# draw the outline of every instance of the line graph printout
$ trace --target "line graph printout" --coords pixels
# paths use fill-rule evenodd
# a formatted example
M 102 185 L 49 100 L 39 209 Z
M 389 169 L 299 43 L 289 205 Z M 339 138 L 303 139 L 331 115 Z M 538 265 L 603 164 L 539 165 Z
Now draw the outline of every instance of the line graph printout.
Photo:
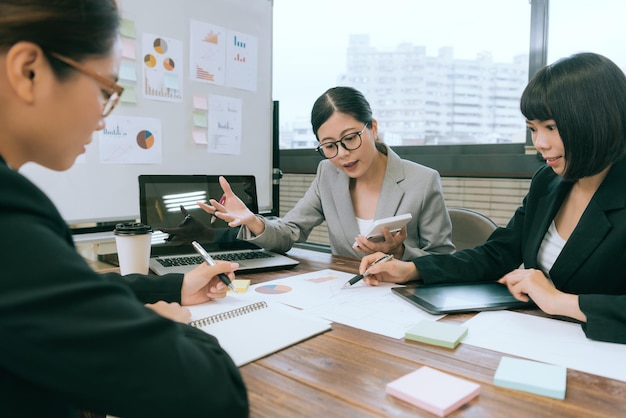
M 330 269 L 316 271 L 251 286 L 247 293 L 237 295 L 237 297 L 256 301 L 260 299 L 282 303 L 302 310 L 310 315 L 322 318 L 371 332 L 395 338 L 403 338 L 406 330 L 421 320 L 437 320 L 443 317 L 427 313 L 391 293 L 391 288 L 399 285 L 388 283 L 382 283 L 378 286 L 369 286 L 362 281 L 349 288 L 343 288 L 344 284 L 355 275 Z M 257 288 L 264 289 L 270 286 L 281 288 L 289 287 L 292 291 L 272 294 L 256 292 Z

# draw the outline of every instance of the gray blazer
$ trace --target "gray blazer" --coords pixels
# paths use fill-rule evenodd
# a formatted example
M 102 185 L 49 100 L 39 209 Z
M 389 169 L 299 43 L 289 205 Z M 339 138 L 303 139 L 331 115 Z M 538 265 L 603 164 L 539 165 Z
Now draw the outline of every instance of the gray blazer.
M 297 242 L 305 242 L 313 228 L 326 220 L 328 228 L 332 254 L 360 259 L 364 255 L 351 247 L 359 231 L 349 191 L 349 177 L 339 170 L 327 159 L 318 164 L 317 175 L 305 195 L 282 219 L 269 220 L 264 218 L 266 229 L 261 235 L 255 236 L 245 227 L 241 228 L 238 238 L 250 241 L 264 248 L 279 252 L 286 252 Z M 388 157 L 386 170 L 379 201 L 376 208 L 375 220 L 405 213 L 411 213 L 413 217 L 407 227 L 407 235 L 403 260 L 409 260 L 423 255 L 435 253 L 450 253 L 455 250 L 450 238 L 452 227 L 443 196 L 440 177 L 437 171 L 410 161 L 403 160 L 387 146 Z

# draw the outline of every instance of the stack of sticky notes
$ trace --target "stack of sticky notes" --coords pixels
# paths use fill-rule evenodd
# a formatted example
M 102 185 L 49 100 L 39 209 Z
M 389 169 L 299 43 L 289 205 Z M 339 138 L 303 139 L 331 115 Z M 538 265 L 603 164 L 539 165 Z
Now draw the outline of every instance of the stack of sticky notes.
M 501 360 L 494 376 L 494 385 L 528 392 L 558 399 L 564 399 L 566 390 L 566 367 L 548 364 L 527 360 L 504 357 Z
M 250 285 L 250 280 L 244 279 L 235 279 L 231 282 L 234 286 L 237 293 L 246 293 Z
M 437 415 L 443 417 L 457 409 L 475 397 L 480 393 L 480 385 L 425 366 L 419 369 L 391 382 L 386 385 L 386 393 Z
M 423 320 L 405 332 L 405 339 L 417 341 L 429 344 L 441 346 L 449 348 L 455 348 L 459 343 L 467 334 L 467 327 L 450 323 L 444 323 L 436 321 Z

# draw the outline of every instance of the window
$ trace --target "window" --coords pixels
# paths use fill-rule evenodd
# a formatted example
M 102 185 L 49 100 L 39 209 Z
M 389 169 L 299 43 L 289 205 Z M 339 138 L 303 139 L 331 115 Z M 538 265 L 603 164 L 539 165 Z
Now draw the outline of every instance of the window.
M 626 39 L 626 25 L 624 25 L 624 17 L 626 13 L 626 3 L 622 0 L 597 0 L 592 2 L 583 0 L 550 0 L 549 7 L 549 29 L 547 53 L 547 64 L 551 63 L 560 58 L 579 52 L 594 52 L 604 55 L 613 61 L 624 70 L 626 66 L 626 55 L 624 55 L 624 39 Z
M 274 53 L 273 77 L 274 99 L 279 101 L 280 148 L 314 148 L 317 142 L 311 130 L 309 121 L 310 111 L 315 99 L 331 86 L 350 85 L 362 91 L 372 106 L 374 117 L 378 119 L 381 138 L 391 145 L 427 145 L 525 142 L 525 125 L 519 110 L 519 97 L 528 80 L 529 46 L 531 6 L 529 0 L 439 0 L 435 1 L 401 0 L 374 1 L 368 0 L 311 1 L 274 0 Z

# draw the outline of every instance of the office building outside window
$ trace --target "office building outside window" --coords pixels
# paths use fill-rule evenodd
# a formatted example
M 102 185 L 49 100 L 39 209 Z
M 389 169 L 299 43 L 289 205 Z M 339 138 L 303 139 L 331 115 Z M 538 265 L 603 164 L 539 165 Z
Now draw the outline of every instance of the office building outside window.
M 275 0 L 274 7 L 274 97 L 280 104 L 280 148 L 315 148 L 317 142 L 311 130 L 309 119 L 311 107 L 316 98 L 328 88 L 338 85 L 349 85 L 361 90 L 369 101 L 379 124 L 379 135 L 389 145 L 432 145 L 525 142 L 525 123 L 519 111 L 519 97 L 528 80 L 528 59 L 531 5 L 528 0 L 454 0 L 422 1 L 390 0 L 383 2 L 356 0 L 301 2 Z

